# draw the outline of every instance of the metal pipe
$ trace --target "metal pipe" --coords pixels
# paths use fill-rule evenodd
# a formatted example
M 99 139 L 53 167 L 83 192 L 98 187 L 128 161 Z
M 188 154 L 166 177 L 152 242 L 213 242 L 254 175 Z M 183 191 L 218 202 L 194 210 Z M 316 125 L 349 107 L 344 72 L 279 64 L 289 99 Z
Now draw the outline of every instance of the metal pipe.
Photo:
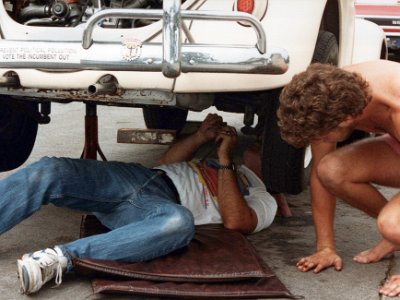
M 229 21 L 247 22 L 255 29 L 257 36 L 257 42 L 256 46 L 260 53 L 265 54 L 267 50 L 266 39 L 266 35 L 262 25 L 257 18 L 250 14 L 241 12 L 231 12 L 209 11 L 183 11 L 182 14 L 182 19 L 201 20 Z
M 257 36 L 257 42 L 256 47 L 261 54 L 265 54 L 267 50 L 266 35 L 261 23 L 252 15 L 246 13 L 240 12 L 207 11 L 198 11 L 182 10 L 180 14 L 181 19 L 204 20 L 227 21 L 248 22 L 256 32 Z M 84 49 L 88 49 L 92 44 L 92 34 L 95 27 L 99 21 L 107 17 L 124 18 L 158 19 L 163 18 L 164 14 L 163 10 L 132 9 L 107 9 L 97 13 L 88 19 L 85 30 L 83 31 L 82 46 Z
M 47 5 L 42 5 L 30 4 L 30 5 L 22 9 L 20 15 L 20 19 L 24 22 L 29 20 L 33 18 L 43 18 L 51 16 L 50 7 Z
M 186 37 L 189 42 L 190 43 L 194 44 L 195 42 L 195 41 L 190 31 L 185 22 L 181 22 L 183 31 L 184 32 Z
M 82 43 L 82 47 L 87 50 L 92 44 L 92 34 L 95 27 L 99 22 L 101 20 L 107 18 L 127 18 L 150 19 L 159 19 L 163 17 L 163 10 L 134 9 L 121 9 L 109 9 L 100 11 L 91 16 L 87 21 L 85 30 L 83 32 Z
M 175 78 L 179 76 L 181 72 L 181 61 L 180 63 L 181 55 L 181 27 L 180 0 L 163 0 L 163 8 L 164 12 L 163 19 L 163 58 L 162 71 L 164 75 L 169 78 Z
M 97 84 L 90 85 L 87 90 L 90 95 L 109 94 L 115 94 L 116 90 L 117 92 L 117 87 L 115 83 L 95 83 Z
M 0 87 L 11 87 L 19 85 L 19 79 L 17 75 L 5 76 L 7 75 L 0 77 Z

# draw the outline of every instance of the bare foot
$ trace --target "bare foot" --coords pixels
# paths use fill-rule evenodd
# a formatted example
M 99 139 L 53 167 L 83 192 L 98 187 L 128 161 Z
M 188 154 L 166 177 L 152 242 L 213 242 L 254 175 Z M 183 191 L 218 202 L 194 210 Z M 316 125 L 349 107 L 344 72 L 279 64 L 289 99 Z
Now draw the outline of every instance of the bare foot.
M 341 271 L 343 264 L 342 259 L 337 255 L 336 251 L 332 249 L 327 247 L 327 248 L 322 249 L 307 257 L 304 257 L 299 260 L 296 265 L 299 271 L 304 272 L 310 271 L 310 270 L 314 269 L 314 273 L 317 273 L 329 267 L 334 266 L 336 271 Z
M 383 239 L 374 247 L 358 254 L 353 258 L 353 260 L 359 263 L 363 263 L 364 264 L 377 262 L 379 261 L 390 254 L 398 250 L 400 250 L 400 246 L 395 245 L 388 241 L 384 239 Z
M 391 297 L 397 296 L 400 295 L 400 275 L 392 275 L 385 283 L 382 288 L 380 288 L 379 292 L 384 295 Z
M 273 194 L 274 197 L 277 203 L 278 208 L 277 212 L 277 216 L 287 217 L 291 217 L 292 215 L 292 213 L 289 207 L 284 194 L 280 193 L 276 194 Z

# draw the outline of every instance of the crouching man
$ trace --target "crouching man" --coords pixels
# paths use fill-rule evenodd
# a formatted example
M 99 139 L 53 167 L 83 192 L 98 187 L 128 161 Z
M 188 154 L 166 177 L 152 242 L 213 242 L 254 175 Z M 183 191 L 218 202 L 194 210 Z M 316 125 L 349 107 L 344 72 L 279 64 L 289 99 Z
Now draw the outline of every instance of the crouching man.
M 298 270 L 305 272 L 313 269 L 316 273 L 333 265 L 337 271 L 342 269 L 342 261 L 336 251 L 333 226 L 336 196 L 377 219 L 378 228 L 383 238 L 376 246 L 355 256 L 354 261 L 361 263 L 377 262 L 400 248 L 400 194 L 395 195 L 389 203 L 373 184 L 400 188 L 400 63 L 381 60 L 362 63 L 341 68 L 329 65 L 313 64 L 305 71 L 295 76 L 289 85 L 285 87 L 281 95 L 278 115 L 282 138 L 294 146 L 301 147 L 311 144 L 313 163 L 310 181 L 312 210 L 317 239 L 316 252 L 309 256 L 303 257 L 297 264 Z M 380 134 L 376 137 L 368 138 L 336 150 L 336 143 L 344 140 L 356 129 Z M 400 276 L 396 275 L 391 277 L 380 290 L 382 294 L 393 296 L 400 295 Z

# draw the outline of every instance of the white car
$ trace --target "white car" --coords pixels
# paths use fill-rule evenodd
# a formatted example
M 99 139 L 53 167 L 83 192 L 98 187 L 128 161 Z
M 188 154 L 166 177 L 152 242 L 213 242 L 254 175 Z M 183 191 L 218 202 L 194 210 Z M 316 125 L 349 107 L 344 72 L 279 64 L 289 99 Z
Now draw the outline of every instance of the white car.
M 185 123 L 188 110 L 201 111 L 213 105 L 222 111 L 244 113 L 245 132 L 261 134 L 265 142 L 262 155 L 264 177 L 268 188 L 276 192 L 297 193 L 302 189 L 304 150 L 295 149 L 282 142 L 276 123 L 276 112 L 280 90 L 297 73 L 304 70 L 312 62 L 332 63 L 340 66 L 367 60 L 385 58 L 387 54 L 384 34 L 376 24 L 355 18 L 354 2 L 349 0 L 163 0 L 3 0 L 0 4 L 0 170 L 8 170 L 17 167 L 28 157 L 34 144 L 38 123 L 48 123 L 50 102 L 80 101 L 90 104 L 103 104 L 142 108 L 147 128 L 166 128 L 179 130 Z M 253 124 L 254 115 L 258 115 L 258 124 Z
M 396 53 L 400 52 L 400 0 L 356 0 L 356 16 L 375 23 L 381 27 L 384 31 L 387 37 L 387 42 L 389 51 Z

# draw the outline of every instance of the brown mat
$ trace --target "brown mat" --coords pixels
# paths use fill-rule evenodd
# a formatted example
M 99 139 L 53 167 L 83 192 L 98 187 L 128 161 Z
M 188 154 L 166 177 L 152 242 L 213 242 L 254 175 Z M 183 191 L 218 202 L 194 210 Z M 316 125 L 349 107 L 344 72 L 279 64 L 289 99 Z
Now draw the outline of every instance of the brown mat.
M 152 297 L 164 297 L 176 299 L 180 298 L 187 299 L 191 298 L 196 299 L 217 299 L 239 299 L 270 298 L 287 298 L 294 299 L 299 298 L 292 295 L 280 281 L 276 276 L 268 279 L 261 279 L 254 281 L 241 281 L 237 282 L 212 284 L 208 283 L 185 283 L 163 282 L 156 282 L 136 280 L 124 281 L 118 281 L 95 279 L 92 283 L 93 289 L 95 293 L 127 293 Z
M 161 297 L 184 298 L 277 298 L 295 298 L 280 281 L 269 267 L 260 260 L 253 247 L 242 234 L 217 225 L 196 226 L 195 237 L 188 247 L 174 252 L 166 256 L 142 263 L 124 263 L 112 261 L 81 259 L 74 259 L 74 265 L 77 273 L 97 277 L 92 282 L 94 293 L 125 293 Z M 104 227 L 93 217 L 88 216 L 82 221 L 81 236 L 85 236 L 105 231 Z

